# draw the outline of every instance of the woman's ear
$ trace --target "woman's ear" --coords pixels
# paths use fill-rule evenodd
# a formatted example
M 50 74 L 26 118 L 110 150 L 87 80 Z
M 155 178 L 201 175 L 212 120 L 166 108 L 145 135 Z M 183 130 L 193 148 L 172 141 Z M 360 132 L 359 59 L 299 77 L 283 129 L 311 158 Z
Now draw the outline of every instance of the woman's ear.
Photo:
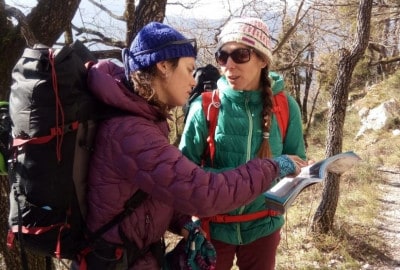
M 165 79 L 169 77 L 170 69 L 170 64 L 166 61 L 162 61 L 155 64 L 157 65 L 157 69 L 160 75 L 164 78 L 165 78 Z
M 156 67 L 157 65 L 157 69 L 161 74 L 165 75 L 167 72 L 167 62 L 165 61 L 159 61 L 161 62 L 157 62 Z
M 264 60 L 263 58 L 261 67 L 262 69 L 268 67 L 268 62 L 265 58 Z

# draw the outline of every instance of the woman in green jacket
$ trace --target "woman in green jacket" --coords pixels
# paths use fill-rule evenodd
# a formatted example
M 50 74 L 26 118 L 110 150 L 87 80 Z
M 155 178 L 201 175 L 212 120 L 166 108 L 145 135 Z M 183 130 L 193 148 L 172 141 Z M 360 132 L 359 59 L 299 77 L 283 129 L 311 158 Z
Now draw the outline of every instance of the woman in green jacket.
M 292 97 L 288 96 L 289 115 L 287 132 L 284 141 L 273 111 L 273 95 L 284 90 L 283 78 L 276 73 L 268 71 L 272 61 L 272 56 L 267 26 L 261 20 L 253 18 L 234 19 L 227 23 L 220 34 L 216 59 L 222 70 L 222 75 L 217 84 L 221 103 L 215 135 L 215 154 L 212 164 L 208 158 L 204 166 L 210 170 L 221 171 L 236 167 L 258 156 L 278 157 L 285 155 L 297 164 L 296 171 L 289 173 L 297 174 L 303 166 L 307 165 L 300 112 L 298 105 Z M 265 199 L 262 195 L 252 202 L 228 213 L 220 213 L 230 216 L 235 221 L 238 217 L 238 222 L 211 222 L 210 227 L 210 236 L 217 253 L 217 270 L 230 270 L 233 264 L 234 256 L 237 256 L 237 264 L 241 270 L 247 270 L 274 269 L 276 252 L 280 239 L 280 229 L 284 223 L 284 217 L 271 211 L 266 211 Z M 191 105 L 180 144 L 180 148 L 184 155 L 198 164 L 202 164 L 202 156 L 207 143 L 208 129 L 200 96 Z M 255 213 L 263 213 L 262 215 L 250 216 Z

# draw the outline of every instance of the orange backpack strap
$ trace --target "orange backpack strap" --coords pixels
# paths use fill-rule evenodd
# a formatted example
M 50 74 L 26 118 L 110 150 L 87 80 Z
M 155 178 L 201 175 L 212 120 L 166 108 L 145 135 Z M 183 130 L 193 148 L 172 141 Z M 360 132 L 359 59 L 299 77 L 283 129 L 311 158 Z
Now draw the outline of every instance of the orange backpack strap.
M 276 117 L 277 122 L 280 129 L 282 140 L 283 141 L 285 140 L 289 119 L 289 109 L 288 100 L 286 95 L 284 91 L 282 91 L 274 95 L 274 103 L 273 110 L 272 110 Z
M 202 94 L 202 106 L 206 119 L 209 132 L 207 139 L 207 146 L 203 154 L 202 161 L 203 166 L 205 159 L 209 156 L 212 163 L 213 163 L 215 152 L 215 141 L 214 137 L 217 124 L 220 104 L 219 92 L 217 88 L 216 90 L 203 92 Z

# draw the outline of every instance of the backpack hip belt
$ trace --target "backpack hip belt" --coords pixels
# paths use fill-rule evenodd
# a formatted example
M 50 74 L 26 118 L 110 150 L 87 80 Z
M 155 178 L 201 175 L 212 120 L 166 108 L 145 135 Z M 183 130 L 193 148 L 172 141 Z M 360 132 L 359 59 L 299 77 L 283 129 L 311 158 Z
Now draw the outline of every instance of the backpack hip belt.
M 201 228 L 205 231 L 207 240 L 208 239 L 209 241 L 211 237 L 210 234 L 210 223 L 230 223 L 247 222 L 267 217 L 268 216 L 278 216 L 282 214 L 281 212 L 270 209 L 261 210 L 261 211 L 245 214 L 239 215 L 235 215 L 221 214 L 210 217 L 201 218 Z

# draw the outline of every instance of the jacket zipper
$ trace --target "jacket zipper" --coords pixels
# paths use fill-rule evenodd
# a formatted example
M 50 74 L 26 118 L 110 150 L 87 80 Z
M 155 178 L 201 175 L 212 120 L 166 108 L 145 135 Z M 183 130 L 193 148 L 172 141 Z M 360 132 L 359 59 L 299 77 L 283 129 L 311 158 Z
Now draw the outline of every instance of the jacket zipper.
M 252 115 L 250 109 L 248 105 L 249 101 L 249 97 L 247 95 L 246 97 L 245 104 L 246 112 L 248 119 L 249 126 L 247 142 L 246 161 L 247 163 L 251 158 L 251 142 L 253 130 L 253 122 Z
M 246 154 L 246 162 L 250 161 L 251 155 L 251 141 L 253 130 L 253 122 L 252 115 L 250 109 L 248 105 L 249 101 L 249 99 L 248 95 L 246 95 L 245 102 L 245 107 L 246 113 L 248 117 L 248 121 L 249 125 L 247 141 Z M 243 244 L 243 242 L 241 234 L 241 224 L 240 222 L 236 224 L 237 235 L 239 244 Z M 239 211 L 239 215 L 243 213 L 245 209 L 245 205 L 240 207 Z

